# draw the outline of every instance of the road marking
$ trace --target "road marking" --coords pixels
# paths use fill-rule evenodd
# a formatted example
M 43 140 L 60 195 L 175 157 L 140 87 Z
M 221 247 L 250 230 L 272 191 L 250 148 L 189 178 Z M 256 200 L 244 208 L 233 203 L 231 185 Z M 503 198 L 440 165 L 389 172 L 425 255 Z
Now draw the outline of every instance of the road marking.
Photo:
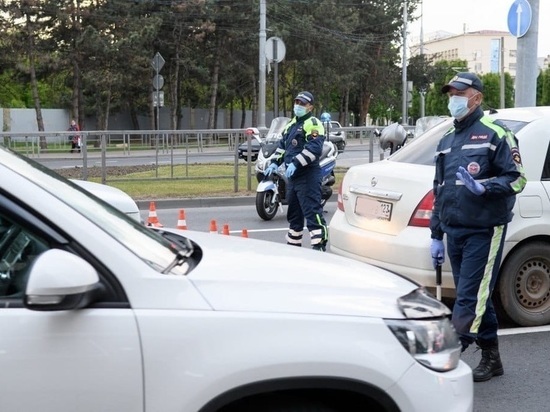
M 501 329 L 498 331 L 498 335 L 501 336 L 513 335 L 529 333 L 544 332 L 550 332 L 550 325 L 544 325 L 546 326 L 532 327 L 521 327 L 515 328 Z
M 248 233 L 268 232 L 287 231 L 288 231 L 288 228 L 272 228 L 270 229 L 247 229 Z M 241 233 L 241 231 L 232 230 L 228 233 Z

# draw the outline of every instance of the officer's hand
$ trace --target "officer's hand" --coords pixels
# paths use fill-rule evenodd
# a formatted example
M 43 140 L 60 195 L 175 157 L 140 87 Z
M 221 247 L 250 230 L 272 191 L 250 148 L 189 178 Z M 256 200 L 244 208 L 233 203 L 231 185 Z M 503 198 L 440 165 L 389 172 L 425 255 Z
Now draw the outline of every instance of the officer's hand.
M 290 163 L 286 170 L 286 177 L 289 178 L 293 175 L 296 170 L 296 165 L 295 167 L 294 163 Z
M 266 177 L 277 171 L 278 167 L 276 163 L 272 163 L 265 169 L 264 174 Z
M 474 180 L 472 176 L 469 173 L 464 167 L 460 166 L 456 174 L 457 178 L 463 182 L 466 187 L 473 193 L 477 195 L 482 195 L 486 190 L 484 186 Z
M 432 260 L 433 265 L 434 269 L 439 265 L 443 264 L 445 260 L 445 248 L 444 244 L 442 240 L 434 239 L 432 239 L 431 247 L 430 248 Z

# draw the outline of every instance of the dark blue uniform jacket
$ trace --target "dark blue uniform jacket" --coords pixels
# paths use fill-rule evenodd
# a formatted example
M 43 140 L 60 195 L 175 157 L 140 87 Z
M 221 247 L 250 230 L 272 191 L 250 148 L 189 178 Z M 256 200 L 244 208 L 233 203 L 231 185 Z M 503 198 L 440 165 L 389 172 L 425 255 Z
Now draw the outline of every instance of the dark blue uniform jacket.
M 516 138 L 504 125 L 485 115 L 480 107 L 460 122 L 455 120 L 454 126 L 446 133 L 438 144 L 435 161 L 436 169 L 434 184 L 435 203 L 430 225 L 433 238 L 442 239 L 443 233 L 451 231 L 453 227 L 464 228 L 489 228 L 510 222 L 516 194 L 522 191 L 526 183 Z M 473 177 L 478 182 L 485 186 L 485 193 L 479 196 L 470 192 L 456 176 L 459 166 L 464 167 Z

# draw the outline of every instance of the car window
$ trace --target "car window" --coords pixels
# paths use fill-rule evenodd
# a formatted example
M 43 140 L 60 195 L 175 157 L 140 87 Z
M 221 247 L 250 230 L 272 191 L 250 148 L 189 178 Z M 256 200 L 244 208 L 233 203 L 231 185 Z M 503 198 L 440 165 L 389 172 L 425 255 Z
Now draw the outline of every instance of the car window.
M 23 296 L 27 282 L 29 272 L 33 262 L 36 257 L 43 252 L 49 249 L 49 245 L 44 240 L 22 227 L 16 222 L 11 219 L 0 212 L 0 298 L 18 298 Z
M 453 120 L 449 118 L 430 129 L 420 136 L 416 138 L 396 152 L 388 158 L 391 161 L 424 165 L 434 165 L 434 158 L 438 142 L 446 131 L 452 126 Z M 504 124 L 513 132 L 517 133 L 527 124 L 526 122 L 503 119 L 498 119 Z
M 90 221 L 153 268 L 160 272 L 170 265 L 177 253 L 177 248 L 171 243 L 158 234 L 123 213 L 111 205 L 98 198 L 79 186 L 58 175 L 58 174 L 30 159 L 1 146 L 0 147 L 0 164 L 23 176 L 31 182 L 37 185 L 37 192 L 45 190 L 82 215 L 83 219 Z M 183 272 L 183 268 L 177 267 L 174 271 Z M 36 214 L 40 214 L 40 210 L 35 210 Z

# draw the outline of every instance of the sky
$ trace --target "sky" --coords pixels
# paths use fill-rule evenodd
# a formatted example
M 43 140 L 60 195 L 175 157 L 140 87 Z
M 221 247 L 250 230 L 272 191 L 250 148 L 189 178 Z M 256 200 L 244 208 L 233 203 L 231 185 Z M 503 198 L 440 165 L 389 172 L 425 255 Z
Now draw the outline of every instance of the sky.
M 455 1 L 439 0 L 423 0 L 423 17 L 422 22 L 425 40 L 430 32 L 442 30 L 458 34 L 463 33 L 466 24 L 466 32 L 482 30 L 499 30 L 508 32 L 508 13 L 515 0 L 459 0 Z M 550 25 L 542 16 L 550 16 L 550 0 L 539 0 L 538 57 L 544 57 L 550 55 Z M 409 22 L 409 34 L 414 38 L 419 38 L 421 25 L 419 19 L 413 23 Z M 420 7 L 414 16 L 420 17 Z

